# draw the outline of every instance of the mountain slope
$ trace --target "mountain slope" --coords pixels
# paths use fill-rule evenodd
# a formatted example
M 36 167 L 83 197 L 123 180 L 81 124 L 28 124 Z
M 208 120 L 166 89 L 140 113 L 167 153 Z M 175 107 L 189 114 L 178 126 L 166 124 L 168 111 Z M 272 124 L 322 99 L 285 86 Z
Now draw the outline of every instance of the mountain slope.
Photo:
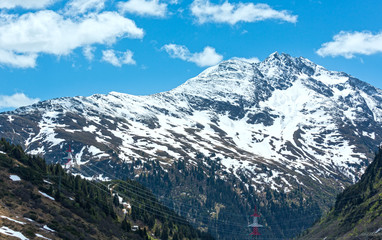
M 337 196 L 336 203 L 329 213 L 307 232 L 301 239 L 376 239 L 382 239 L 382 187 L 382 151 L 380 149 L 373 162 L 368 167 L 359 182 L 345 189 L 342 193 Z
M 60 165 L 46 165 L 44 159 L 25 155 L 21 148 L 10 144 L 1 138 L 0 143 L 0 226 L 0 239 L 17 234 L 33 239 L 36 237 L 56 239 L 148 239 L 148 233 L 156 239 L 165 235 L 175 238 L 198 239 L 212 239 L 210 236 L 194 229 L 183 219 L 167 208 L 159 204 L 153 195 L 146 189 L 134 181 L 114 181 L 102 182 L 88 181 L 64 172 Z M 132 231 L 132 225 L 140 225 L 138 231 Z M 141 193 L 145 193 L 145 197 L 141 197 Z
M 371 156 L 369 149 L 381 140 L 381 121 L 382 111 L 380 104 L 382 97 L 381 91 L 346 74 L 328 71 L 304 58 L 293 58 L 288 55 L 275 53 L 261 63 L 254 64 L 238 60 L 229 60 L 207 70 L 174 90 L 149 96 L 135 96 L 113 92 L 107 95 L 94 95 L 90 97 L 63 98 L 41 102 L 35 105 L 0 115 L 1 134 L 7 138 L 26 147 L 28 152 L 46 156 L 48 161 L 59 161 L 57 153 L 63 151 L 65 141 L 72 141 L 78 153 L 77 157 L 83 161 L 91 160 L 114 159 L 129 161 L 134 157 L 160 158 L 163 162 L 171 162 L 180 158 L 195 159 L 197 151 L 207 155 L 213 152 L 223 159 L 228 159 L 225 165 L 229 167 L 231 163 L 236 169 L 245 168 L 254 173 L 256 168 L 247 165 L 266 160 L 271 164 L 281 164 L 294 170 L 305 171 L 313 171 L 312 178 L 324 175 L 344 175 L 354 181 L 359 175 L 360 164 L 367 164 L 367 158 Z M 286 176 L 287 180 L 294 181 Z
M 346 186 L 357 181 L 373 156 L 373 148 L 381 142 L 382 91 L 345 73 L 329 71 L 304 58 L 295 58 L 285 54 L 274 53 L 258 64 L 236 59 L 228 60 L 208 69 L 173 90 L 148 96 L 136 96 L 113 92 L 106 95 L 99 94 L 88 97 L 61 98 L 45 101 L 10 112 L 0 114 L 0 134 L 10 141 L 24 146 L 29 153 L 43 155 L 48 162 L 61 162 L 65 149 L 71 144 L 76 153 L 76 158 L 86 172 L 86 167 L 97 167 L 96 173 L 88 170 L 87 174 L 122 178 L 127 176 L 147 185 L 160 197 L 168 197 L 170 207 L 182 206 L 182 201 L 199 202 L 198 212 L 232 220 L 232 213 L 241 226 L 246 225 L 246 217 L 257 204 L 262 206 L 272 236 L 289 237 L 298 232 L 298 226 L 308 227 L 319 214 L 314 215 L 310 221 L 298 222 L 293 226 L 286 226 L 278 217 L 285 213 L 298 218 L 306 214 L 308 210 L 326 209 L 333 203 L 336 194 Z M 228 199 L 212 194 L 217 182 L 226 186 L 226 193 L 233 197 Z M 201 226 L 212 228 L 214 219 L 210 216 Z M 161 185 L 153 183 L 166 176 L 168 181 Z M 178 181 L 190 191 L 183 199 L 184 192 Z M 228 209 L 235 200 L 240 209 Z M 182 214 L 192 219 L 191 209 Z M 302 208 L 297 212 L 292 208 L 296 205 Z M 179 203 L 172 201 L 183 196 Z M 185 173 L 193 173 L 193 179 Z M 180 161 L 183 168 L 177 169 Z M 306 199 L 313 199 L 311 205 Z M 196 180 L 199 187 L 193 186 Z

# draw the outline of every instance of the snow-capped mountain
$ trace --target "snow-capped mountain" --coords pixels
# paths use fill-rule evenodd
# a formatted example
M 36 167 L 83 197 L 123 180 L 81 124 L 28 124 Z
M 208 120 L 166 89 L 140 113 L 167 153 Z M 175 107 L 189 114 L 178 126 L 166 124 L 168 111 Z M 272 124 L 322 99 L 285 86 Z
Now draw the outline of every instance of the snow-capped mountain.
M 356 181 L 373 154 L 372 150 L 382 141 L 382 91 L 345 73 L 330 71 L 304 58 L 295 58 L 285 54 L 274 53 L 262 62 L 255 63 L 239 59 L 228 60 L 205 70 L 201 74 L 170 91 L 147 96 L 136 96 L 114 92 L 104 95 L 98 94 L 87 97 L 60 98 L 41 102 L 9 112 L 0 114 L 0 135 L 24 146 L 29 153 L 43 155 L 49 161 L 59 161 L 64 155 L 64 150 L 71 144 L 81 165 L 107 160 L 114 164 L 141 159 L 158 159 L 164 167 L 180 159 L 186 159 L 190 164 L 198 165 L 200 154 L 220 159 L 223 168 L 217 173 L 223 180 L 227 174 L 232 174 L 238 178 L 243 175 L 249 180 L 246 184 L 253 185 L 259 190 L 264 186 L 287 192 L 304 183 L 302 179 L 309 178 L 317 185 L 332 178 L 336 188 L 347 182 Z

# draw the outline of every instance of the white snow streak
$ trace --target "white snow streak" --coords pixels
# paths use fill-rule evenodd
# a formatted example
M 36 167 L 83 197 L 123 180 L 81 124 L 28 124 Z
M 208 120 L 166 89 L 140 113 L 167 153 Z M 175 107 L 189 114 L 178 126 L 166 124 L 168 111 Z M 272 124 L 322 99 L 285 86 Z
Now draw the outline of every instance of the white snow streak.
M 40 194 L 47 198 L 49 198 L 49 199 L 54 201 L 55 199 L 47 194 L 40 191 L 39 192 Z
M 10 175 L 9 178 L 13 181 L 21 181 L 20 177 L 16 175 Z
M 0 229 L 0 233 L 4 234 L 8 236 L 10 236 L 18 238 L 22 240 L 30 240 L 24 236 L 21 232 L 15 231 L 5 226 L 2 226 Z

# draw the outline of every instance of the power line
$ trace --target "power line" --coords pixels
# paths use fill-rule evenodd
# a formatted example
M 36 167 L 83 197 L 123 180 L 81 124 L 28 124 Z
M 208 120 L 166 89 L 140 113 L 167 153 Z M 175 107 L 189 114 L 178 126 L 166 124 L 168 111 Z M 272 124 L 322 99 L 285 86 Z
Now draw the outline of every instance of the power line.
M 219 225 L 222 224 L 226 226 L 236 227 L 240 228 L 243 226 L 241 225 L 224 222 L 219 220 L 214 220 L 210 218 L 205 218 L 205 216 L 195 216 L 194 214 L 194 219 L 190 219 L 192 220 L 199 219 L 200 221 L 201 217 L 203 220 L 207 220 L 207 222 L 218 223 Z M 97 173 L 96 171 L 92 169 L 87 166 L 84 166 L 95 173 Z M 288 223 L 295 222 L 300 222 L 298 221 L 292 221 L 288 220 Z M 129 189 L 123 188 L 121 185 L 121 188 L 126 189 L 124 190 L 130 191 Z M 304 228 L 296 228 L 296 230 L 300 230 Z M 268 225 L 267 228 L 271 228 L 271 225 Z M 139 194 L 136 192 L 131 192 L 134 194 Z M 189 215 L 189 213 L 187 211 L 185 214 Z M 301 219 L 309 219 L 305 217 Z M 213 228 L 213 226 L 209 226 L 209 228 Z M 281 227 L 278 225 L 273 225 L 279 227 Z M 152 197 L 152 195 L 149 196 Z M 130 186 L 132 186 L 131 184 Z M 145 196 L 147 196 L 146 194 Z
M 218 228 L 218 227 L 211 226 L 208 228 L 215 229 L 219 229 L 219 233 L 235 233 L 235 236 L 243 236 L 247 237 L 247 235 L 243 234 L 239 234 L 239 232 L 237 231 L 227 230 Z M 157 216 L 161 216 L 158 214 L 168 214 L 168 212 L 166 212 L 153 208 L 149 209 L 147 208 L 143 210 L 151 213 L 156 215 Z M 106 189 L 103 189 L 98 186 L 94 183 L 90 181 L 87 181 L 91 184 L 95 186 L 101 190 L 107 193 L 110 193 L 109 188 L 110 187 L 100 182 L 97 183 L 100 184 Z M 264 239 L 281 239 L 283 238 L 267 237 L 268 236 L 272 236 L 269 234 L 263 234 L 261 238 Z M 189 224 L 185 219 L 178 217 L 175 220 L 181 223 L 185 224 Z M 288 228 L 289 231 L 294 230 L 299 231 L 304 229 L 301 228 Z M 269 226 L 265 226 L 265 227 L 268 231 L 272 229 L 271 226 L 273 225 L 267 225 Z M 353 215 L 353 217 L 360 216 L 364 216 L 364 214 L 361 214 L 357 215 Z M 139 207 L 140 203 L 142 206 L 142 203 L 135 201 L 131 201 L 138 204 Z M 123 195 L 125 194 L 121 194 L 121 196 L 123 196 L 126 198 L 130 199 L 131 198 Z M 380 200 L 378 199 L 371 202 L 372 203 Z M 85 175 L 81 170 L 80 172 Z M 94 170 L 90 169 L 94 172 L 96 172 Z M 134 194 L 138 194 L 135 191 Z M 234 226 L 236 225 L 232 225 L 230 226 Z M 361 195 L 363 194 L 358 194 Z
M 144 197 L 151 197 L 149 198 L 153 197 L 153 194 L 143 193 L 143 194 L 139 196 Z M 181 210 L 175 209 L 171 209 L 176 212 L 178 212 L 179 211 L 186 215 L 190 215 L 190 213 L 189 212 L 185 212 Z M 207 218 L 206 216 L 200 216 L 205 219 L 203 220 L 211 221 L 211 218 Z M 86 166 L 85 167 L 94 172 L 97 173 L 97 172 Z M 122 186 L 120 187 L 126 190 L 131 192 L 131 190 L 124 188 Z M 142 194 L 139 192 L 133 192 L 131 193 L 138 194 Z M 195 206 L 191 206 L 190 209 L 195 209 Z M 220 221 L 221 222 L 225 224 L 226 224 L 226 222 Z M 198 216 L 193 217 L 196 218 L 198 218 Z M 130 185 L 131 186 L 135 187 L 136 186 Z M 242 217 L 243 217 L 243 215 L 239 215 Z M 240 226 L 242 225 L 238 225 L 236 226 Z M 151 200 L 152 202 L 154 201 L 152 200 Z M 127 184 L 129 185 L 128 182 Z
M 165 200 L 172 204 L 174 203 L 178 205 L 187 207 L 191 208 L 195 208 L 195 206 L 181 203 L 176 203 L 174 199 L 168 198 L 161 196 L 156 196 L 161 200 Z M 93 165 L 92 164 L 92 168 L 95 168 L 100 171 L 112 177 L 111 174 Z M 358 198 L 355 196 L 360 196 L 365 194 L 358 194 L 356 195 L 351 196 L 353 197 L 344 198 L 340 199 L 343 200 L 353 199 Z M 150 196 L 154 194 L 150 191 L 145 189 L 143 192 L 146 192 Z M 229 216 L 243 217 L 243 215 L 231 214 Z M 282 213 L 285 211 L 272 211 L 272 213 Z M 137 188 L 137 187 L 126 182 L 126 184 L 132 186 L 133 188 Z M 322 214 L 320 213 L 318 214 L 314 214 L 317 216 L 321 216 Z M 82 165 L 88 168 L 89 168 L 88 166 L 84 165 Z M 99 173 L 93 170 L 92 170 L 93 172 L 97 173 Z M 301 218 L 304 219 L 306 219 L 306 217 Z M 178 209 L 174 209 L 175 211 Z M 140 190 L 139 188 L 138 190 Z
M 128 183 L 129 182 L 123 182 L 127 185 L 135 189 L 136 190 L 141 190 L 138 192 L 134 192 L 133 190 L 124 188 L 123 186 L 119 186 L 123 189 L 127 190 L 133 194 L 135 194 L 141 197 L 148 197 L 152 198 L 154 196 L 153 193 L 146 190 L 143 191 L 136 186 Z M 207 225 L 211 225 L 211 223 L 216 225 L 216 223 L 221 224 L 228 226 L 240 228 L 241 225 L 229 224 L 229 223 L 211 219 L 206 216 L 202 216 L 192 215 L 195 217 L 192 220 L 200 219 L 200 217 L 208 222 Z M 313 219 L 313 216 L 309 216 L 311 217 L 294 218 L 293 221 L 289 220 L 288 219 L 288 223 L 299 222 L 297 219 Z M 111 174 L 93 165 L 92 167 L 96 168 L 100 171 L 107 174 L 107 175 L 111 176 Z M 171 209 L 176 212 L 178 211 L 191 216 L 190 212 L 185 212 L 181 210 L 175 209 Z M 171 199 L 163 197 L 162 199 L 164 200 L 171 201 L 172 204 L 174 204 L 174 199 Z M 359 197 L 353 195 L 352 197 L 345 198 L 340 200 L 357 198 Z M 300 230 L 303 228 L 290 228 L 286 230 Z M 95 173 L 99 173 L 92 169 L 87 166 L 83 165 L 85 167 L 89 169 L 93 172 Z M 178 204 L 184 206 L 193 207 L 192 205 L 182 204 Z M 228 232 L 221 229 L 219 229 L 219 233 L 225 232 L 227 233 Z M 217 229 L 217 227 L 211 226 L 208 227 L 211 229 Z M 269 225 L 265 228 L 267 228 L 271 229 L 271 225 Z M 164 214 L 166 212 L 160 211 L 158 212 Z M 228 231 L 231 233 L 235 232 L 236 234 L 236 231 Z M 321 216 L 321 214 L 316 214 L 316 216 Z M 356 194 L 360 196 L 365 194 Z M 334 212 L 339 212 L 342 210 L 338 210 Z M 274 225 L 279 228 L 280 226 L 278 225 Z M 332 214 L 333 210 L 329 212 Z M 231 215 L 234 216 L 240 216 L 238 215 Z M 184 218 L 183 221 L 185 220 Z

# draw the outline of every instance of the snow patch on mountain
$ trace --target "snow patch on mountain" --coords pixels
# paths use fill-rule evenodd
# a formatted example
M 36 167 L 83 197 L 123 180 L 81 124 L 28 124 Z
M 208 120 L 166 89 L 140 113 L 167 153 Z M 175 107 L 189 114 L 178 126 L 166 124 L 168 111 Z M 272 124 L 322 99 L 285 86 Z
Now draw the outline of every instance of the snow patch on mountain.
M 14 120 L 13 116 L 9 115 L 8 118 L 8 120 L 11 124 Z
M 9 178 L 13 181 L 21 181 L 21 178 L 19 176 L 15 175 L 10 175 Z
M 55 199 L 47 194 L 43 192 L 39 191 L 40 194 L 49 199 L 55 201 Z
M 15 237 L 21 240 L 30 240 L 26 237 L 22 234 L 22 233 L 11 229 L 5 226 L 2 226 L 0 229 L 0 233 L 4 234 L 5 235 Z
M 46 112 L 42 117 L 42 118 L 38 125 L 40 129 L 39 133 L 31 139 L 28 139 L 27 142 L 28 144 L 33 141 L 40 141 L 49 143 L 50 147 L 52 147 L 61 143 L 65 141 L 65 139 L 56 138 L 57 133 L 55 133 L 55 129 L 60 128 L 65 128 L 66 126 L 62 124 L 57 124 L 55 121 L 57 118 L 59 114 L 58 112 Z M 37 151 L 39 153 L 43 153 L 41 150 L 41 152 Z
M 0 215 L 1 218 L 6 219 L 13 222 L 23 225 L 24 225 L 27 223 L 19 221 L 6 216 Z
M 95 133 L 95 132 L 97 129 L 97 127 L 93 125 L 89 125 L 91 126 L 85 126 L 83 127 L 83 131 L 87 131 L 91 133 Z

